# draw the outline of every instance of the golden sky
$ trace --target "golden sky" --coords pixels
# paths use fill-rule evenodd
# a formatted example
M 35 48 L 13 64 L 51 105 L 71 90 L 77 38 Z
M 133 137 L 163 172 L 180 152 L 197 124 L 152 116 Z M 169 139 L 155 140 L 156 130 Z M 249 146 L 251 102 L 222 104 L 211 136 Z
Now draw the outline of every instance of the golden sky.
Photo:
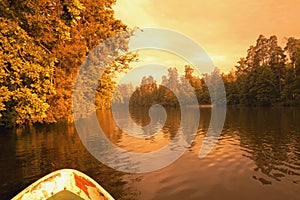
M 277 35 L 279 43 L 284 46 L 286 37 L 292 36 L 300 39 L 300 0 L 286 0 L 284 1 L 272 0 L 187 0 L 117 0 L 117 4 L 114 8 L 117 18 L 122 20 L 123 22 L 131 27 L 158 27 L 170 29 L 177 31 L 195 40 L 210 55 L 217 67 L 221 68 L 222 71 L 228 71 L 235 65 L 239 58 L 245 56 L 247 50 L 250 45 L 254 44 L 258 36 L 262 34 L 268 37 L 272 35 Z

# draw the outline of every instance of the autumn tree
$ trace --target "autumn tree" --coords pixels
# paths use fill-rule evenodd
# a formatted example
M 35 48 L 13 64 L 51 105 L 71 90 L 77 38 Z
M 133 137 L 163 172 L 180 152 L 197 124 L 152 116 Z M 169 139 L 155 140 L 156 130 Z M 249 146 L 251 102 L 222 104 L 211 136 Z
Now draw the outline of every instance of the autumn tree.
M 128 104 L 131 96 L 133 94 L 134 90 L 134 86 L 131 83 L 127 84 L 124 83 L 117 85 L 114 90 L 113 99 L 113 103 L 121 104 L 125 103 Z
M 150 106 L 154 105 L 157 101 L 157 86 L 156 82 L 152 76 L 147 76 L 149 77 L 144 76 L 141 81 L 141 83 L 139 87 L 137 87 L 136 91 L 131 100 L 131 105 Z
M 46 117 L 46 113 L 50 106 L 47 100 L 47 95 L 56 93 L 50 79 L 54 64 L 54 58 L 47 53 L 41 46 L 37 45 L 35 41 L 14 21 L 7 19 L 0 18 L 0 91 L 1 89 L 0 98 L 0 124 L 6 126 L 13 126 L 16 124 L 31 123 L 42 122 Z
M 204 78 L 200 78 L 193 74 L 194 69 L 187 65 L 185 67 L 185 74 L 180 76 L 176 68 L 168 68 L 168 76 L 162 76 L 162 81 L 158 86 L 152 76 L 142 78 L 141 85 L 137 87 L 131 98 L 131 105 L 140 106 L 150 106 L 154 104 L 160 104 L 166 106 L 177 107 L 181 105 L 194 105 L 199 103 L 210 104 L 210 96 Z
M 177 101 L 178 103 L 176 96 L 178 96 L 179 92 L 179 76 L 178 72 L 176 68 L 169 68 L 168 71 L 168 80 L 166 86 L 169 89 L 165 92 L 168 93 L 164 96 L 166 96 L 165 101 L 167 105 L 174 106 L 178 104 Z
M 1 123 L 5 125 L 11 125 L 40 122 L 54 122 L 63 119 L 72 120 L 72 91 L 77 71 L 90 51 L 100 43 L 123 32 L 130 32 L 126 26 L 119 20 L 115 20 L 112 6 L 116 0 L 69 0 L 65 1 L 59 0 L 34 0 L 20 1 L 0 0 L 0 24 L 1 28 L 0 57 L 0 89 L 1 93 L 0 108 Z M 122 55 L 115 55 L 116 59 L 108 67 L 99 79 L 96 98 L 97 108 L 106 108 L 110 106 L 111 94 L 114 88 L 114 78 L 117 72 L 123 72 L 129 68 L 129 63 L 135 59 L 137 55 L 126 52 L 130 33 L 126 35 L 115 47 L 115 52 L 123 51 Z

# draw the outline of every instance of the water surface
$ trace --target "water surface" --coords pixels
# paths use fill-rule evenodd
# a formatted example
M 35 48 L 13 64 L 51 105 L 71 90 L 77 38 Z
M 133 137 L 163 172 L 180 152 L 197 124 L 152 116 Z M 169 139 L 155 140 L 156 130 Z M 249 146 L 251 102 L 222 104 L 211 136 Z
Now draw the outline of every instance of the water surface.
M 64 123 L 53 125 L 33 127 L 28 126 L 22 129 L 12 130 L 0 129 L 0 199 L 9 199 L 36 180 L 57 169 L 66 168 L 74 168 L 85 173 L 97 181 L 105 188 L 118 200 L 159 200 L 163 199 L 167 200 L 232 199 L 280 200 L 284 199 L 295 200 L 300 198 L 300 108 L 228 108 L 224 129 L 218 143 L 207 157 L 198 159 L 199 150 L 210 121 L 210 108 L 202 108 L 201 116 L 197 135 L 189 149 L 185 152 L 183 156 L 170 166 L 154 172 L 141 174 L 130 174 L 117 171 L 102 164 L 90 155 L 81 142 L 76 132 L 74 125 L 68 125 Z M 137 139 L 126 134 L 116 127 L 110 111 L 100 111 L 98 115 L 103 129 L 110 141 L 122 148 L 136 152 L 149 152 L 163 147 L 176 135 L 180 121 L 180 109 L 167 109 L 168 118 L 165 125 L 161 132 L 146 139 Z M 150 122 L 146 109 L 137 109 L 131 113 L 134 121 L 139 125 L 145 125 Z M 134 131 L 140 132 L 147 131 L 142 128 Z M 192 111 L 191 116 L 188 120 L 193 120 Z

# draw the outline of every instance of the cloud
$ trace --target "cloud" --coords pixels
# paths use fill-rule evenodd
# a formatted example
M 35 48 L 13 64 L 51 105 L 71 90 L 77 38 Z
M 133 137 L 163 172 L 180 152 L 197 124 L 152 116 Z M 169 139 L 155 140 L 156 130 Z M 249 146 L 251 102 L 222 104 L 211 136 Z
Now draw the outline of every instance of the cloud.
M 140 27 L 147 26 L 156 26 L 155 19 L 145 10 L 148 6 L 148 0 L 129 0 L 131 1 L 125 0 L 118 0 L 116 5 L 113 8 L 115 12 L 116 17 L 121 20 L 126 24 L 131 27 L 136 27 L 136 26 Z
M 215 64 L 225 71 L 227 71 L 234 66 L 240 57 L 245 56 L 247 50 L 250 45 L 254 44 L 259 34 L 263 34 L 267 36 L 273 35 L 277 35 L 282 47 L 284 44 L 284 37 L 294 36 L 297 37 L 300 31 L 300 27 L 297 22 L 300 17 L 300 3 L 296 0 L 277 1 L 273 0 L 222 0 L 189 0 L 185 1 L 179 0 L 117 0 L 116 13 L 119 18 L 131 26 L 137 26 L 142 27 L 149 26 L 162 27 L 178 31 L 196 40 L 214 59 Z

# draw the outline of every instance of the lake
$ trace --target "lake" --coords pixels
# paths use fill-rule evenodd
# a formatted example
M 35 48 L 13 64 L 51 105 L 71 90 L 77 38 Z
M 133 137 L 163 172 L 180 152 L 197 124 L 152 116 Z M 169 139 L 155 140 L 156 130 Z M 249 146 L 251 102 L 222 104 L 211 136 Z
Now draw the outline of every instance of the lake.
M 63 122 L 53 125 L 28 126 L 22 129 L 9 130 L 1 128 L 0 139 L 0 199 L 9 199 L 38 179 L 55 170 L 63 168 L 73 168 L 84 172 L 103 186 L 117 200 L 194 200 L 205 199 L 216 200 L 220 199 L 241 200 L 265 200 L 300 199 L 300 108 L 246 108 L 228 107 L 223 131 L 217 144 L 206 157 L 199 159 L 198 154 L 204 137 L 209 127 L 211 112 L 211 108 L 201 108 L 199 126 L 196 136 L 191 145 L 181 157 L 169 166 L 153 172 L 137 174 L 120 172 L 104 165 L 92 156 L 83 145 L 77 133 L 74 125 L 69 125 Z M 161 132 L 146 139 L 138 139 L 128 135 L 117 128 L 110 111 L 99 111 L 98 115 L 103 130 L 109 139 L 116 145 L 129 151 L 140 152 L 148 152 L 159 149 L 169 143 L 172 138 L 176 135 L 180 121 L 180 109 L 170 108 L 166 110 L 168 116 Z M 146 125 L 149 121 L 146 109 L 136 108 L 132 113 L 132 118 L 139 125 Z M 141 129 L 135 129 L 137 134 L 146 130 Z

